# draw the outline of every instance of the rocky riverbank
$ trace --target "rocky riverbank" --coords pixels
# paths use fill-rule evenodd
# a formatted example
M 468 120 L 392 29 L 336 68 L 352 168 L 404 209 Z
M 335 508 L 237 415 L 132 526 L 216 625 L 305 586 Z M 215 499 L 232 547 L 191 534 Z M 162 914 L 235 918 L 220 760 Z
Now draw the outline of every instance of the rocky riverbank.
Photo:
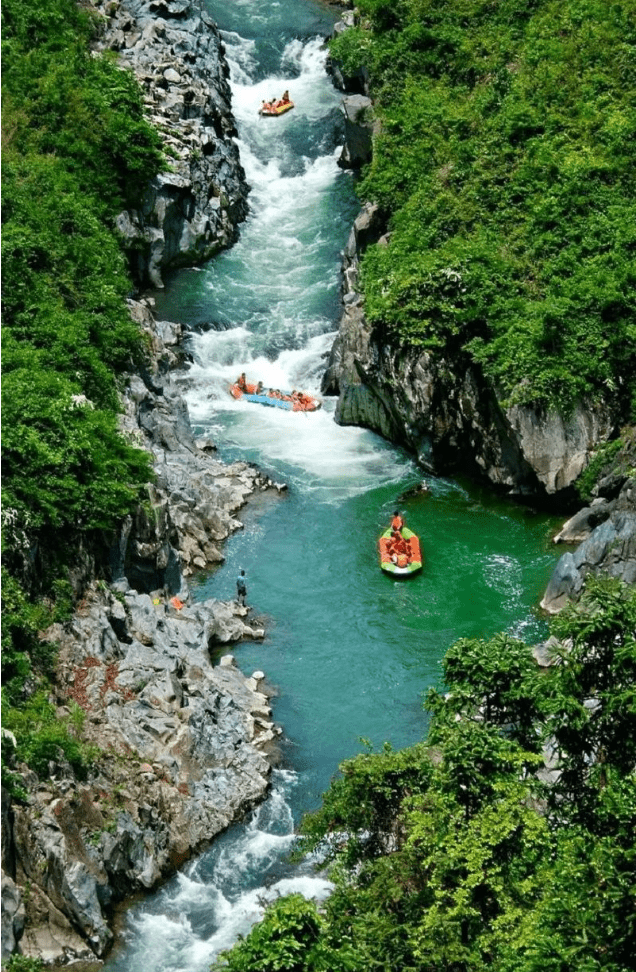
M 13 767 L 25 798 L 11 802 L 3 790 L 3 959 L 16 950 L 57 964 L 104 956 L 114 939 L 110 926 L 113 905 L 134 893 L 149 890 L 266 794 L 279 729 L 274 726 L 261 672 L 246 678 L 224 651 L 227 644 L 264 637 L 262 624 L 249 620 L 249 608 L 213 600 L 191 605 L 186 576 L 222 560 L 221 542 L 242 525 L 235 515 L 254 492 L 282 490 L 245 462 L 225 465 L 215 458 L 213 443 L 193 437 L 186 406 L 170 382 L 168 369 L 179 361 L 180 328 L 154 319 L 147 302 L 130 302 L 131 312 L 148 336 L 153 356 L 147 373 L 130 378 L 122 421 L 126 436 L 153 454 L 157 479 L 148 486 L 148 501 L 124 525 L 111 551 L 111 584 L 94 580 L 86 590 L 71 622 L 42 632 L 42 642 L 54 642 L 60 652 L 51 696 L 61 720 L 70 721 L 81 744 L 95 746 L 93 762 L 85 779 L 78 779 L 66 759 L 52 757 L 46 778 L 39 778 L 24 766 Z M 86 576 L 91 564 L 77 563 L 75 586 Z
M 567 521 L 554 539 L 555 543 L 578 545 L 574 550 L 566 552 L 557 563 L 540 606 L 552 614 L 559 612 L 570 601 L 578 600 L 584 588 L 585 577 L 590 573 L 610 575 L 630 584 L 636 584 L 636 432 L 632 429 L 624 431 L 623 444 L 618 452 L 599 473 L 598 480 L 592 491 L 591 502 Z
M 163 269 L 201 262 L 237 240 L 239 223 L 247 216 L 248 187 L 234 138 L 236 134 L 224 48 L 217 27 L 201 5 L 187 0 L 94 0 L 93 5 L 99 22 L 99 36 L 94 46 L 97 52 L 116 51 L 122 68 L 133 71 L 141 83 L 149 118 L 163 137 L 169 168 L 152 180 L 138 208 L 120 214 L 116 226 L 126 242 L 135 275 L 141 283 L 161 288 Z
M 247 623 L 246 610 L 233 604 L 210 601 L 178 609 L 166 598 L 138 594 L 132 590 L 119 597 L 94 585 L 88 592 L 69 629 L 57 626 L 45 634 L 60 646 L 56 692 L 60 719 L 68 718 L 74 708 L 78 737 L 100 748 L 86 780 L 77 778 L 67 762 L 52 759 L 45 781 L 22 769 L 26 800 L 5 809 L 2 827 L 11 849 L 3 882 L 3 956 L 18 942 L 22 953 L 58 963 L 103 956 L 114 940 L 109 924 L 113 904 L 136 892 L 149 890 L 265 795 L 268 785 L 272 742 L 276 737 L 266 693 L 261 691 L 263 672 L 246 679 L 226 653 L 215 666 L 216 656 L 228 642 L 263 637 L 261 626 Z
M 343 271 L 343 314 L 323 382 L 323 393 L 339 395 L 336 417 L 338 423 L 364 426 L 409 449 L 428 472 L 439 474 L 458 471 L 488 481 L 503 493 L 563 506 L 574 498 L 573 486 L 596 448 L 610 437 L 615 423 L 609 409 L 599 406 L 590 408 L 580 402 L 570 415 L 502 404 L 495 389 L 465 357 L 383 344 L 365 318 L 363 299 L 357 288 L 360 255 L 369 244 L 382 245 L 388 239 L 375 206 L 367 204 L 355 223 L 344 254 Z
M 15 801 L 2 789 L 2 959 L 16 951 L 57 964 L 102 958 L 113 941 L 111 925 L 114 903 L 151 888 L 258 801 L 267 792 L 277 737 L 261 672 L 245 678 L 225 651 L 228 644 L 264 637 L 261 623 L 249 620 L 249 608 L 212 600 L 192 606 L 186 577 L 223 560 L 222 542 L 242 525 L 235 515 L 254 493 L 277 492 L 274 484 L 248 463 L 223 464 L 215 456 L 214 443 L 193 436 L 185 403 L 171 382 L 170 370 L 182 362 L 180 325 L 154 320 L 152 299 L 129 300 L 129 310 L 147 338 L 148 366 L 129 378 L 123 400 L 122 431 L 128 441 L 151 452 L 155 472 L 144 503 L 123 523 L 108 552 L 79 549 L 69 579 L 79 603 L 72 620 L 41 632 L 42 643 L 56 645 L 58 662 L 48 698 L 83 748 L 93 747 L 88 770 L 75 770 L 53 744 L 47 770 L 36 775 L 23 764 L 12 766 Z M 95 51 L 116 51 L 123 69 L 132 69 L 140 80 L 151 120 L 162 132 L 171 167 L 152 181 L 138 209 L 121 214 L 116 224 L 124 238 L 138 283 L 161 286 L 161 269 L 201 261 L 236 240 L 238 223 L 246 216 L 248 188 L 238 154 L 223 47 L 217 28 L 199 5 L 182 0 L 113 0 L 91 3 L 100 29 Z M 3 755 L 11 765 L 12 734 L 3 734 Z

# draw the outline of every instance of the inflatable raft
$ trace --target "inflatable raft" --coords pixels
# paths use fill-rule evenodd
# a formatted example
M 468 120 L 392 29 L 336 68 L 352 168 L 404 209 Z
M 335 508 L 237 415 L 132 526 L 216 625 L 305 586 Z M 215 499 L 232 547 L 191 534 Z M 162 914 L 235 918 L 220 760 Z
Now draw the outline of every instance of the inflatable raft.
M 281 398 L 262 394 L 256 394 L 257 385 L 250 383 L 246 384 L 246 391 L 242 390 L 235 382 L 229 389 L 231 395 L 237 399 L 244 399 L 249 402 L 296 412 L 316 411 L 322 404 L 320 400 L 301 392 L 297 394 L 299 398 L 292 398 L 289 391 L 280 391 Z
M 389 550 L 392 528 L 387 529 L 378 540 L 378 544 L 381 569 L 387 573 L 396 576 L 408 576 L 416 573 L 422 569 L 423 563 L 423 557 L 421 551 L 419 537 L 404 526 L 401 531 L 402 536 L 406 542 L 408 550 L 406 564 L 402 566 L 392 562 Z
M 277 116 L 287 112 L 294 107 L 294 103 L 291 100 L 286 102 L 270 103 L 264 103 L 259 111 L 259 114 L 265 116 Z

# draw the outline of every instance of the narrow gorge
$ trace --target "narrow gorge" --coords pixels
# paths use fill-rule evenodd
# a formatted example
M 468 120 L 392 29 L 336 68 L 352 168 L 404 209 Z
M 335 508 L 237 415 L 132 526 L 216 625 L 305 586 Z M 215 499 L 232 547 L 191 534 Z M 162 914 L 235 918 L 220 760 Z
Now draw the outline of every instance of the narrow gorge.
M 344 34 L 359 22 L 346 4 L 286 0 L 265 9 L 253 0 L 95 0 L 93 56 L 111 58 L 138 77 L 148 118 L 160 133 L 168 164 L 114 220 L 137 289 L 126 298 L 128 313 L 144 337 L 144 364 L 124 377 L 119 427 L 126 442 L 148 453 L 154 473 L 141 502 L 96 549 L 79 546 L 69 573 L 75 611 L 38 632 L 39 643 L 58 652 L 48 702 L 93 755 L 90 767 L 81 771 L 56 747 L 37 771 L 15 758 L 18 729 L 2 729 L 14 796 L 2 785 L 2 956 L 27 955 L 52 967 L 113 972 L 202 972 L 258 920 L 267 904 L 292 891 L 323 902 L 334 886 L 311 858 L 288 861 L 301 818 L 317 808 L 339 764 L 365 746 L 402 748 L 419 744 L 429 727 L 421 696 L 440 683 L 442 657 L 457 639 L 488 639 L 501 630 L 534 646 L 540 666 L 549 653 L 547 617 L 581 596 L 588 573 L 636 582 L 635 440 L 628 428 L 580 501 L 575 486 L 604 443 L 616 439 L 620 422 L 613 405 L 577 403 L 569 412 L 514 403 L 462 351 L 448 353 L 387 341 L 366 314 L 360 265 L 368 248 L 388 246 L 392 232 L 380 205 L 360 202 L 355 191 L 381 129 L 367 68 L 351 73 L 328 55 L 325 38 Z M 424 542 L 425 570 L 407 585 L 389 581 L 377 571 L 376 538 L 398 505 Z M 291 414 L 235 401 L 227 389 L 241 371 L 271 387 L 301 388 L 324 399 L 316 414 Z M 260 118 L 257 107 L 288 87 L 296 107 L 282 118 Z M 25 550 L 25 572 L 55 560 L 52 552 Z M 234 599 L 237 570 L 247 570 L 248 608 Z

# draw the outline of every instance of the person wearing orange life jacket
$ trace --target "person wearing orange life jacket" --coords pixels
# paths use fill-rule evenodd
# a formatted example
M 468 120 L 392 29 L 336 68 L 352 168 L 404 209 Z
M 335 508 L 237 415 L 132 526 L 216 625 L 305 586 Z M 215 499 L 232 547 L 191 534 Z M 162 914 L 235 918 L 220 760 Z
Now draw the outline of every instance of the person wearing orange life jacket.
M 397 557 L 404 555 L 408 556 L 409 549 L 407 543 L 399 531 L 395 530 L 392 533 L 389 543 L 389 551 L 391 555 L 395 555 Z
M 398 511 L 394 511 L 393 517 L 391 523 L 391 527 L 392 531 L 401 531 L 405 525 L 405 521 Z
M 239 389 L 244 392 L 247 392 L 247 386 L 246 377 L 245 373 L 241 373 L 241 374 L 237 380 L 236 383 Z

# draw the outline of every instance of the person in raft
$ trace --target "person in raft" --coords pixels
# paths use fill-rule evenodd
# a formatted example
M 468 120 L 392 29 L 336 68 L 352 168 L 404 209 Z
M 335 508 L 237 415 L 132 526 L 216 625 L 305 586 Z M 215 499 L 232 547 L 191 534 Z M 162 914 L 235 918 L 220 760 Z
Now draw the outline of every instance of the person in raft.
M 245 600 L 247 593 L 245 579 L 245 572 L 242 568 L 239 572 L 236 582 L 237 592 L 237 603 L 241 606 L 245 606 Z
M 281 99 L 280 104 L 285 104 L 289 103 L 291 99 L 290 100 L 289 92 L 290 91 L 286 90 L 283 95 Z
M 263 395 L 265 394 L 264 387 L 262 381 L 259 381 L 257 385 L 256 391 L 255 394 L 259 395 Z
M 391 527 L 392 531 L 401 531 L 405 525 L 405 521 L 397 510 L 393 512 L 393 517 L 391 523 Z
M 247 386 L 246 377 L 245 373 L 241 373 L 240 377 L 237 379 L 236 383 L 239 389 L 244 392 L 247 392 Z
M 409 556 L 409 549 L 407 543 L 398 530 L 393 530 L 388 549 L 392 563 L 400 567 L 407 567 Z

